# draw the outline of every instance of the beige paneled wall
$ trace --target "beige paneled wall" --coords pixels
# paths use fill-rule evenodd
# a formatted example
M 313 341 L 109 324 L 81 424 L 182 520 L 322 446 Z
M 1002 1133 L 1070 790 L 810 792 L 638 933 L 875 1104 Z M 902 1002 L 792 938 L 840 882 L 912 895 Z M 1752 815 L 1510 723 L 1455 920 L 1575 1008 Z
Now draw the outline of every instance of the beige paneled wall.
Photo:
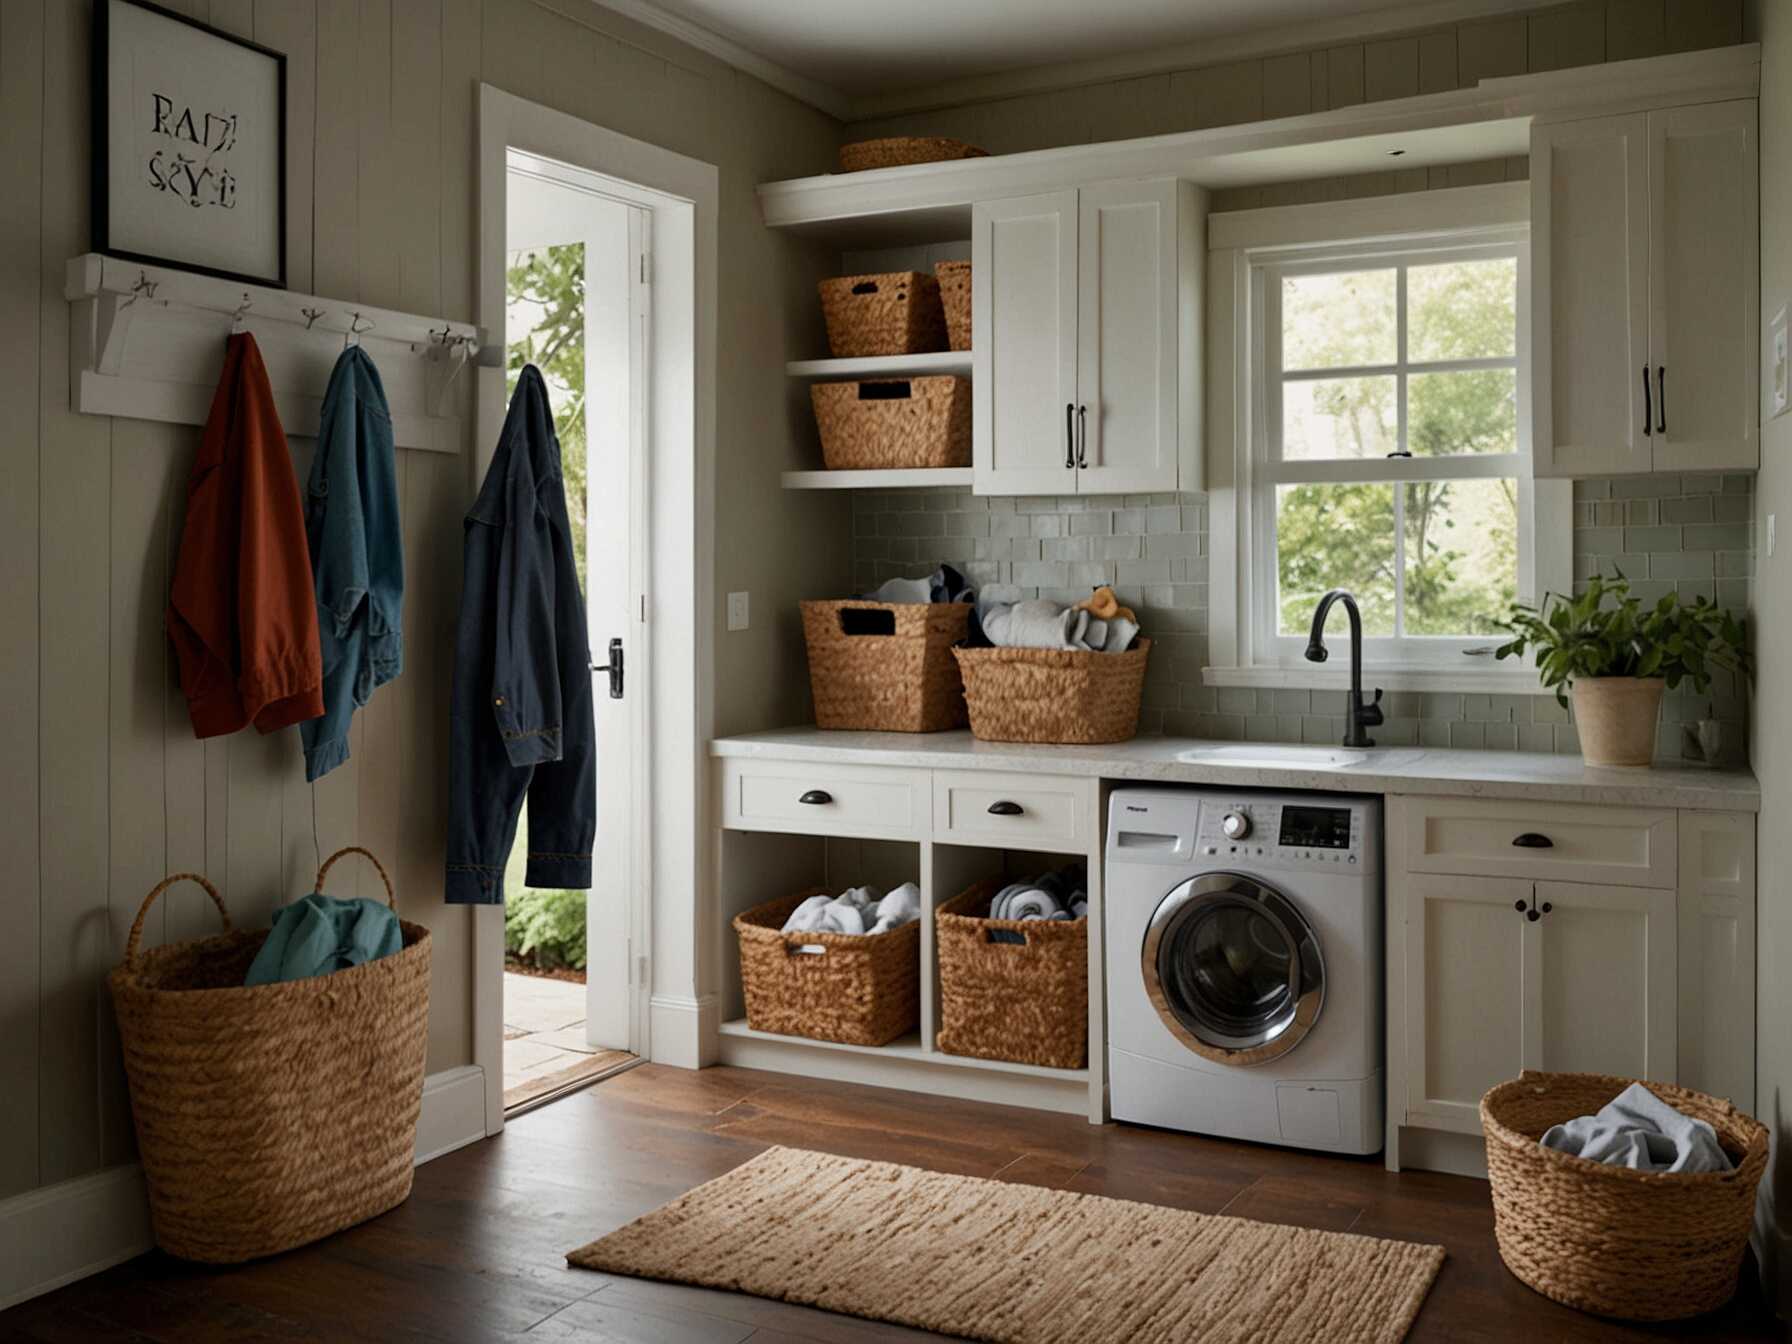
M 429 1068 L 471 1059 L 469 914 L 440 903 L 447 697 L 471 454 L 398 453 L 407 574 L 405 673 L 356 717 L 351 762 L 311 789 L 304 781 L 296 732 L 194 741 L 174 679 L 161 619 L 197 429 L 70 412 L 64 261 L 88 248 L 88 0 L 0 0 L 0 384 L 4 486 L 0 491 L 0 743 L 0 1029 L 0 1198 L 129 1159 L 129 1116 L 103 984 L 142 896 L 168 870 L 202 870 L 220 885 L 241 924 L 264 924 L 272 907 L 308 891 L 318 854 L 355 842 L 380 853 L 395 877 L 404 915 L 430 926 L 435 940 Z M 800 641 L 786 612 L 849 562 L 846 502 L 780 491 L 777 472 L 797 463 L 796 401 L 782 361 L 820 344 L 812 287 L 830 260 L 759 226 L 753 184 L 823 169 L 838 138 L 838 124 L 703 55 L 580 0 L 173 0 L 176 8 L 288 53 L 290 284 L 335 299 L 472 320 L 476 88 L 482 80 L 721 168 L 717 587 L 753 590 L 756 628 L 718 638 L 718 726 L 736 732 L 792 721 L 806 712 Z M 166 898 L 150 928 L 156 939 L 205 933 L 216 918 L 191 886 Z M 343 867 L 330 877 L 335 894 L 376 894 L 372 872 Z M 294 440 L 295 470 L 308 472 L 312 444 Z M 764 545 L 767 536 L 805 536 L 803 548 Z
M 1363 42 L 1096 83 L 1068 89 L 981 101 L 851 123 L 847 139 L 903 134 L 954 136 L 1001 153 L 1177 132 L 1317 112 L 1357 104 L 1471 86 L 1483 79 L 1731 44 L 1741 41 L 1741 0 L 1581 0 L 1547 9 L 1436 27 Z

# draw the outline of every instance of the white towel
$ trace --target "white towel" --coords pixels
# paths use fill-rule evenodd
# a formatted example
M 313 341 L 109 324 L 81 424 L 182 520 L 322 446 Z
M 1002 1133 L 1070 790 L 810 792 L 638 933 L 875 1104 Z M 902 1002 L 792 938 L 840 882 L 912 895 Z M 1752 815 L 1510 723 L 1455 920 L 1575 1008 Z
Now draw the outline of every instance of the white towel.
M 1104 620 L 1083 609 L 1069 608 L 1048 599 L 1032 599 L 1010 603 L 988 600 L 979 609 L 979 620 L 986 637 L 994 646 L 1116 652 L 1124 651 L 1140 631 L 1136 622 L 1120 618 Z
M 874 934 L 880 934 L 918 920 L 920 916 L 920 892 L 916 883 L 904 883 L 891 891 L 878 903 L 875 913 L 875 923 L 867 932 Z
M 1598 1162 L 1640 1170 L 1691 1173 L 1732 1170 L 1732 1164 L 1709 1124 L 1682 1113 L 1663 1102 L 1640 1083 L 1632 1083 L 1595 1115 L 1579 1117 L 1548 1129 L 1539 1141 L 1542 1145 Z

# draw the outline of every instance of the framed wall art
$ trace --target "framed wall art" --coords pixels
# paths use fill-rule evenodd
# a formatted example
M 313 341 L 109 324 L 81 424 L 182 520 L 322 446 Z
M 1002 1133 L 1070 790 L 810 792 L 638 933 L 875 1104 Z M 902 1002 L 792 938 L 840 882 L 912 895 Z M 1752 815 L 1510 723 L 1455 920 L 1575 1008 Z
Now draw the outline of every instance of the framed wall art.
M 279 288 L 286 287 L 285 56 L 140 0 L 96 0 L 93 72 L 93 249 L 106 254 Z

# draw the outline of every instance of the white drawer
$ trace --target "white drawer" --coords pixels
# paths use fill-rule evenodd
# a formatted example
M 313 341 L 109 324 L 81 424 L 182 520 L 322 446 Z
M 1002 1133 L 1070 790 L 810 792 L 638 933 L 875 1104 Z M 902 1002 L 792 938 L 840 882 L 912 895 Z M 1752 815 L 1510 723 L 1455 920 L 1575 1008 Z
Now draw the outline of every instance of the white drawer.
M 1094 847 L 1095 782 L 1087 779 L 959 771 L 936 771 L 933 776 L 933 831 L 936 839 L 1085 854 Z
M 1414 798 L 1406 809 L 1405 866 L 1409 871 L 1477 876 L 1509 876 L 1600 884 L 1674 888 L 1677 884 L 1677 819 L 1674 811 L 1510 801 Z
M 876 837 L 919 838 L 927 832 L 928 776 L 925 771 L 844 765 L 810 765 L 798 762 L 728 759 L 722 760 L 723 826 L 733 829 Z

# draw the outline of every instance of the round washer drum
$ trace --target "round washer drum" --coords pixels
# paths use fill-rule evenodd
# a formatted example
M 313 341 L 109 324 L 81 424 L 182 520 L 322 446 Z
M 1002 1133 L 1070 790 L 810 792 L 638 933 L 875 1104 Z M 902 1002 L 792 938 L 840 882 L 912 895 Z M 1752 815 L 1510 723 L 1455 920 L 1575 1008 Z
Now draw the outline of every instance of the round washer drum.
M 1160 902 L 1145 933 L 1141 959 L 1146 996 L 1168 1030 L 1202 1057 L 1225 1065 L 1248 1066 L 1275 1060 L 1296 1047 L 1317 1024 L 1323 1004 L 1325 980 L 1322 957 L 1312 927 L 1286 896 L 1254 878 L 1236 873 L 1210 873 L 1180 883 Z

